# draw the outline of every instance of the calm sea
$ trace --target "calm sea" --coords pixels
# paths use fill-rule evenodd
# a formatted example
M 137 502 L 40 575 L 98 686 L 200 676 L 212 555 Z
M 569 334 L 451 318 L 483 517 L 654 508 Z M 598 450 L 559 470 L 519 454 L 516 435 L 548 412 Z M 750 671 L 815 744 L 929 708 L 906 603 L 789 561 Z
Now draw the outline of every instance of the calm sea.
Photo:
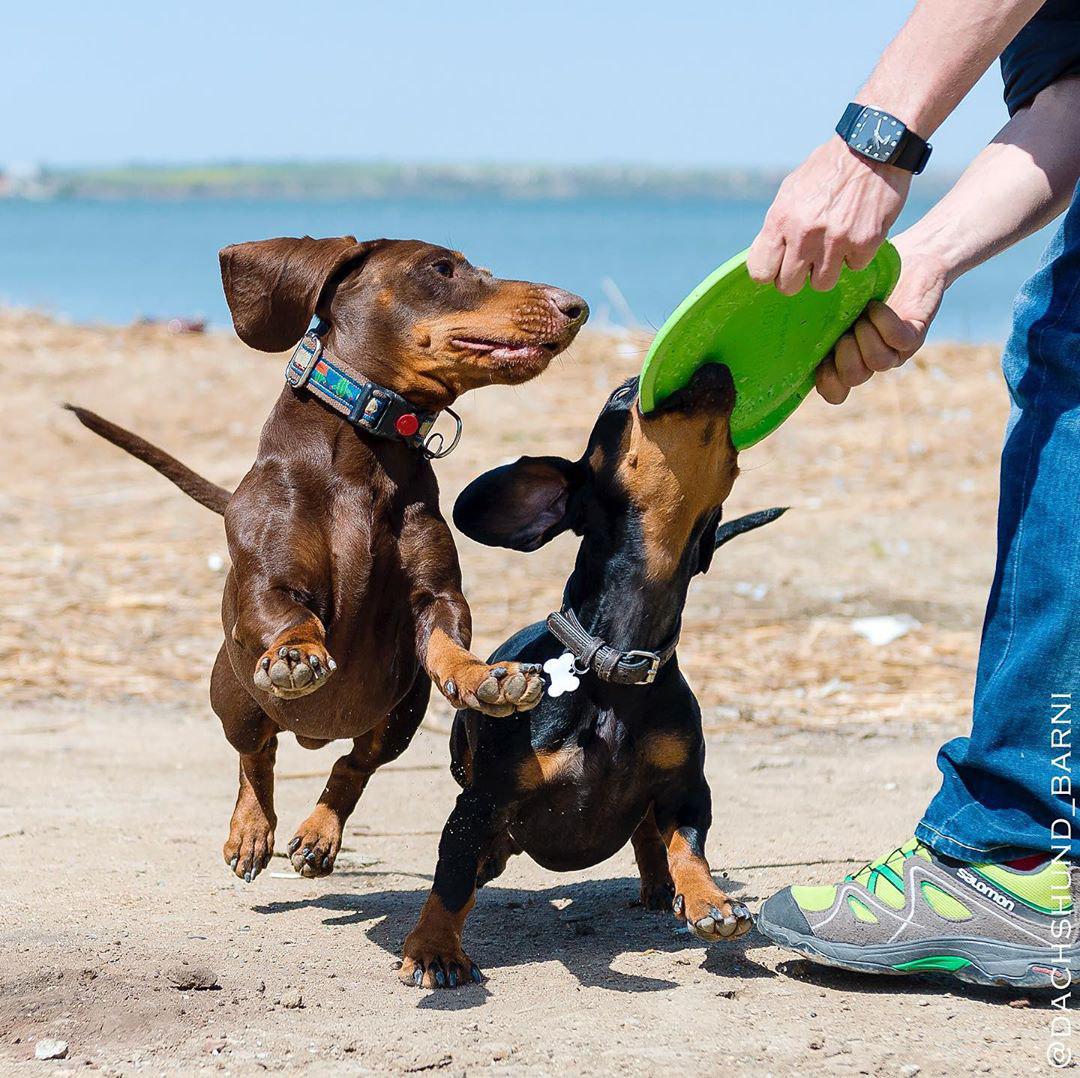
M 594 323 L 660 325 L 685 294 L 721 262 L 750 243 L 767 207 L 763 202 L 682 202 L 645 198 L 553 201 L 388 199 L 359 201 L 246 200 L 134 201 L 0 201 L 0 303 L 41 308 L 72 320 L 124 323 L 140 317 L 204 317 L 221 326 L 229 321 L 218 279 L 216 251 L 227 243 L 283 235 L 336 235 L 417 237 L 461 249 L 474 263 L 490 267 L 498 276 L 527 278 L 561 285 L 585 296 L 594 309 Z M 933 331 L 938 340 L 1001 341 L 1007 333 L 1012 295 L 1036 262 L 1047 235 L 1029 239 L 954 285 Z M 909 220 L 927 208 L 915 202 L 904 215 Z

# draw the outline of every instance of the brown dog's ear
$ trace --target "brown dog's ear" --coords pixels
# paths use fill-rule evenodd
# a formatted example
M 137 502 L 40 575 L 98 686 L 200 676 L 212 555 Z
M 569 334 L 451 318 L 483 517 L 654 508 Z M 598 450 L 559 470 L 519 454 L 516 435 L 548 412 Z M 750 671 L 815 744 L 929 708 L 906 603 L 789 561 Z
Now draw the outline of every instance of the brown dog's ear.
M 231 245 L 220 251 L 219 258 L 224 291 L 238 336 L 249 346 L 268 352 L 280 352 L 295 344 L 304 334 L 319 305 L 324 289 L 336 273 L 355 260 L 362 258 L 380 241 L 358 243 L 353 236 L 319 239 L 305 236 L 301 238 L 286 237 Z
M 536 550 L 560 533 L 574 526 L 576 494 L 580 486 L 578 465 L 559 457 L 523 457 L 516 461 L 484 473 L 466 487 L 456 501 L 453 514 L 455 526 L 469 538 L 489 546 L 499 546 L 524 551 Z

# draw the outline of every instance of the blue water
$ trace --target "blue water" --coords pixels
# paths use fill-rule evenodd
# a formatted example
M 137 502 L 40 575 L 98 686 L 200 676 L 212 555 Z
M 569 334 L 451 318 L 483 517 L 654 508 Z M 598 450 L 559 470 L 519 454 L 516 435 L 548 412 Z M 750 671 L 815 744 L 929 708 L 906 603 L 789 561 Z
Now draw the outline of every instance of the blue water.
M 225 326 L 229 318 L 220 289 L 216 251 L 227 243 L 283 235 L 337 235 L 415 237 L 459 248 L 476 264 L 489 266 L 497 275 L 550 282 L 583 294 L 594 308 L 594 321 L 658 325 L 703 276 L 751 241 L 766 209 L 765 202 L 680 202 L 648 198 L 598 200 L 532 201 L 500 200 L 350 200 L 30 201 L 0 200 L 0 302 L 44 309 L 73 320 L 124 323 L 139 317 L 204 317 Z M 1047 235 L 1033 237 L 957 283 L 948 296 L 932 333 L 938 340 L 999 341 L 1006 337 L 1012 295 L 1036 262 Z M 901 222 L 912 219 L 929 207 L 913 202 Z

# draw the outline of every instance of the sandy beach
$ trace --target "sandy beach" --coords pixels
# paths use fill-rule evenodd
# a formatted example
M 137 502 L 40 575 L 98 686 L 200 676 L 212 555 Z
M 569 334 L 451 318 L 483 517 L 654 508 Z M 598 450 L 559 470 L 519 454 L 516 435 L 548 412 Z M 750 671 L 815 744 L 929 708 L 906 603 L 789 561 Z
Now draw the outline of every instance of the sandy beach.
M 491 978 L 485 987 L 435 995 L 401 987 L 391 968 L 433 870 L 439 829 L 457 790 L 446 768 L 449 709 L 437 700 L 409 752 L 374 779 L 349 826 L 337 871 L 323 881 L 293 879 L 283 858 L 249 888 L 231 878 L 219 856 L 235 791 L 235 758 L 206 702 L 206 682 L 221 633 L 217 607 L 228 560 L 221 521 L 151 471 L 85 431 L 59 404 L 76 401 L 136 430 L 219 483 L 234 486 L 251 462 L 260 427 L 279 389 L 284 361 L 249 351 L 227 334 L 171 334 L 165 326 L 88 327 L 10 310 L 0 316 L 7 461 L 0 496 L 0 687 L 7 754 L 0 799 L 4 912 L 0 919 L 0 1066 L 7 1071 L 99 1068 L 109 1073 L 405 1072 L 484 1073 L 918 1073 L 1030 1073 L 1043 1065 L 1050 1015 L 1043 1000 L 821 971 L 769 947 L 756 932 L 732 947 L 705 948 L 677 930 L 673 919 L 631 907 L 637 888 L 629 849 L 588 873 L 555 876 L 520 858 L 482 896 L 469 928 L 469 949 Z M 993 567 L 997 456 L 1007 405 L 994 347 L 937 346 L 833 410 L 812 398 L 779 433 L 747 453 L 725 516 L 777 504 L 792 507 L 779 523 L 726 547 L 690 594 L 679 658 L 704 708 L 714 801 L 727 816 L 710 834 L 709 856 L 725 884 L 753 906 L 787 881 L 826 882 L 906 838 L 936 784 L 935 746 L 966 728 L 983 603 Z M 538 383 L 483 391 L 461 401 L 466 433 L 457 452 L 438 465 L 445 509 L 475 474 L 525 451 L 577 456 L 610 388 L 639 367 L 648 337 L 586 334 Z M 534 555 L 492 550 L 458 539 L 480 652 L 557 606 L 577 540 L 565 535 Z M 280 840 L 316 798 L 335 751 L 306 752 L 289 740 L 279 758 Z M 215 988 L 184 991 L 172 985 L 181 965 L 209 967 Z M 33 1047 L 46 1036 L 69 1042 L 67 1060 L 36 1064 Z

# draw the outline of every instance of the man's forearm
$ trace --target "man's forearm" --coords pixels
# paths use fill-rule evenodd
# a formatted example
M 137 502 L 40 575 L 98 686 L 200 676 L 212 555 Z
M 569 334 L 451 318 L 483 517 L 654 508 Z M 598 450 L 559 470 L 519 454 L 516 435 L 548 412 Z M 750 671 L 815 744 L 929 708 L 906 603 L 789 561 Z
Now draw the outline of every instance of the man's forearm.
M 973 162 L 950 191 L 937 205 L 897 240 L 906 257 L 919 257 L 939 267 L 947 284 L 1052 220 L 1067 204 L 1080 175 L 1080 77 L 1059 81 L 1041 92 L 1028 108 L 1020 110 Z
M 899 117 L 910 128 L 924 138 L 929 138 L 1042 4 L 1043 0 L 919 0 L 912 14 L 886 50 L 856 99 L 863 104 L 877 106 Z

